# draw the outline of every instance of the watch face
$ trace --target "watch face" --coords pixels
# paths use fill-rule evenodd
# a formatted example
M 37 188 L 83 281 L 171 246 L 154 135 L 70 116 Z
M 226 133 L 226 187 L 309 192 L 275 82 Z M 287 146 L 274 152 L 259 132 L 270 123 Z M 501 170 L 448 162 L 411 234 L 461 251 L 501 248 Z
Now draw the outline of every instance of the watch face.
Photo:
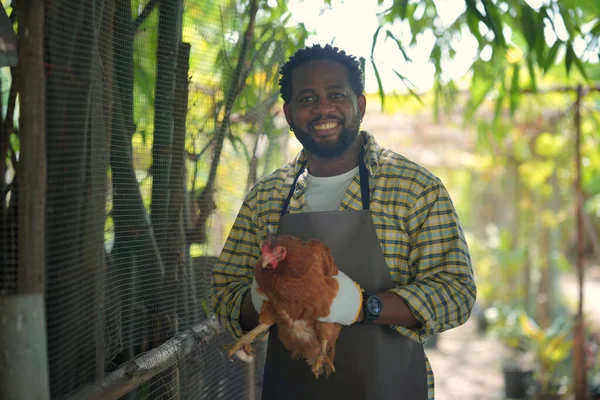
M 381 304 L 380 300 L 376 297 L 370 297 L 367 302 L 367 306 L 370 312 L 377 315 L 381 312 Z

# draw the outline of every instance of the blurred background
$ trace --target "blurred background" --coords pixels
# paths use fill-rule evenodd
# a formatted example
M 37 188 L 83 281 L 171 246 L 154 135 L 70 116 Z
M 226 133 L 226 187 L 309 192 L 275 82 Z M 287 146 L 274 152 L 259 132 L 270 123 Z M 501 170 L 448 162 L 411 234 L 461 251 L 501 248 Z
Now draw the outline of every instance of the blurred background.
M 379 143 L 430 169 L 448 186 L 466 233 L 478 285 L 478 302 L 467 325 L 433 337 L 425 346 L 436 377 L 436 399 L 600 399 L 600 5 L 597 1 L 519 0 L 220 0 L 4 0 L 0 20 L 0 290 L 0 345 L 6 361 L 0 364 L 0 399 L 258 399 L 265 343 L 259 344 L 256 358 L 228 361 L 222 346 L 232 341 L 213 318 L 206 301 L 211 272 L 245 194 L 253 183 L 292 158 L 301 149 L 283 118 L 277 70 L 296 50 L 312 43 L 332 44 L 359 58 L 363 66 L 368 108 L 362 127 L 373 133 Z

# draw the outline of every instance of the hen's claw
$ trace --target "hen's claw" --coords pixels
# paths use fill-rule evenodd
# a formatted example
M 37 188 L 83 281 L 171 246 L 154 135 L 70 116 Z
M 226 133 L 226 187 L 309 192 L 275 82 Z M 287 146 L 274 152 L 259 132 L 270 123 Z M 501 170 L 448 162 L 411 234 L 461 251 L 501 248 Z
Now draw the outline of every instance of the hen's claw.
M 255 355 L 251 345 L 256 339 L 259 335 L 265 332 L 269 329 L 270 325 L 261 323 L 249 332 L 242 336 L 235 344 L 231 345 L 226 345 L 225 348 L 229 349 L 228 354 L 229 358 L 231 359 L 234 353 L 242 348 L 249 356 Z
M 314 376 L 318 379 L 325 368 L 325 373 L 328 378 L 330 373 L 335 372 L 335 368 L 332 361 L 327 355 L 327 344 L 328 344 L 327 340 L 321 340 L 321 348 L 319 354 L 312 364 L 312 371 Z
M 254 356 L 254 351 L 252 347 L 250 342 L 249 342 L 243 338 L 239 339 L 235 344 L 231 345 L 225 345 L 225 347 L 228 351 L 228 357 L 231 359 L 235 353 L 241 349 L 242 350 L 248 355 L 250 356 Z
M 330 373 L 335 372 L 335 368 L 331 360 L 327 356 L 323 354 L 319 354 L 313 363 L 312 368 L 313 375 L 318 379 L 325 369 L 326 376 L 329 376 Z

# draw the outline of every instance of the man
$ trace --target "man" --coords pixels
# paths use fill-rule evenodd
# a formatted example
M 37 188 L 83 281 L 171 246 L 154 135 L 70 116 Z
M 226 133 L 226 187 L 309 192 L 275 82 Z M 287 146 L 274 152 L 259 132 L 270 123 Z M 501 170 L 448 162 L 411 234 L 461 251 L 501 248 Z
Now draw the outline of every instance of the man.
M 424 168 L 389 150 L 378 146 L 371 134 L 359 131 L 366 105 L 360 67 L 355 58 L 336 48 L 316 45 L 296 52 L 281 69 L 280 87 L 287 123 L 304 148 L 295 159 L 261 180 L 248 193 L 214 270 L 210 294 L 212 306 L 222 325 L 236 338 L 256 326 L 263 297 L 257 292 L 252 269 L 260 254 L 259 245 L 266 236 L 268 225 L 277 227 L 279 234 L 289 234 L 304 238 L 320 238 L 331 250 L 340 270 L 340 290 L 325 321 L 344 324 L 336 348 L 336 372 L 326 379 L 315 380 L 301 360 L 291 360 L 271 330 L 267 352 L 262 399 L 434 399 L 434 383 L 432 371 L 421 344 L 435 334 L 462 325 L 468 319 L 476 297 L 476 290 L 469 252 L 458 217 L 448 193 L 441 181 Z M 365 288 L 365 293 L 357 293 L 359 287 Z

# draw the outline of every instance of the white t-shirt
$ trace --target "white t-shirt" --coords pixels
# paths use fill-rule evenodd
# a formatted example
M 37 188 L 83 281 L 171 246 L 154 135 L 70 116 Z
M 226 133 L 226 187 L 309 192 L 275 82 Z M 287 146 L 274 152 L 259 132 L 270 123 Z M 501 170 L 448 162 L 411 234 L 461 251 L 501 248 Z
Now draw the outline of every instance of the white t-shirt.
M 304 211 L 309 212 L 337 211 L 341 204 L 347 188 L 359 171 L 359 166 L 341 175 L 326 177 L 317 177 L 308 173 L 307 178 L 307 186 L 305 194 L 305 198 Z

